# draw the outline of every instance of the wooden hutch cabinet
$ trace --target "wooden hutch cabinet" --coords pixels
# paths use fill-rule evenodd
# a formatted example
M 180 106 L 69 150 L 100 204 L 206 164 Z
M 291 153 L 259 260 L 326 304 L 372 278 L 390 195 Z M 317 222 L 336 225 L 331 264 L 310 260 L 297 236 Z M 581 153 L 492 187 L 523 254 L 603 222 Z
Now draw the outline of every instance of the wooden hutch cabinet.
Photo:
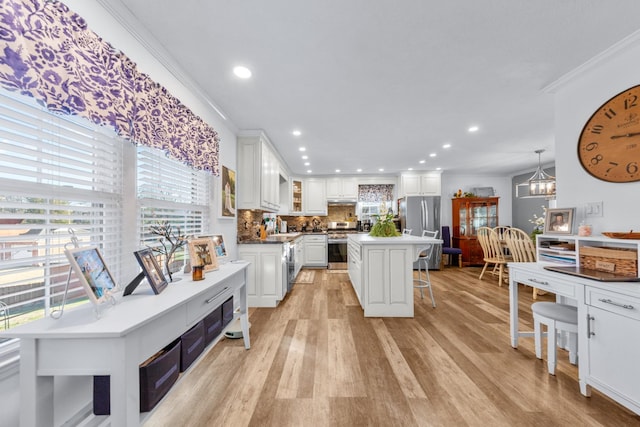
M 483 252 L 476 235 L 477 229 L 484 226 L 492 228 L 498 226 L 498 197 L 464 197 L 464 198 L 452 198 L 452 220 L 453 224 L 452 235 L 452 242 L 453 246 L 462 249 L 462 260 L 463 266 L 476 265 L 483 265 Z

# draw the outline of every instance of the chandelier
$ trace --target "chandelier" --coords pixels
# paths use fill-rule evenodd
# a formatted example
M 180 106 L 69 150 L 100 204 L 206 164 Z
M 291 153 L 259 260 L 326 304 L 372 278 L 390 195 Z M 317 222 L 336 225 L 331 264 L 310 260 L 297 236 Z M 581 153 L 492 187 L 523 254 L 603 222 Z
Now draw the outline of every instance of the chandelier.
M 538 168 L 528 181 L 529 187 L 529 196 L 554 196 L 556 192 L 556 184 L 555 177 L 548 174 L 543 170 L 541 163 L 541 153 L 546 150 L 539 149 L 534 152 L 538 154 L 539 160 Z

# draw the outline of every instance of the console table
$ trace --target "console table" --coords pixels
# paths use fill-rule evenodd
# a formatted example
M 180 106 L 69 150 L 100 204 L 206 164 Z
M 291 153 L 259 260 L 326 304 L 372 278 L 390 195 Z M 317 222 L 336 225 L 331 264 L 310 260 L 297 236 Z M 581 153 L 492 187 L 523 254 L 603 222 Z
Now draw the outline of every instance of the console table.
M 2 332 L 0 336 L 20 339 L 20 426 L 52 426 L 54 418 L 53 378 L 57 375 L 87 376 L 110 375 L 110 397 L 111 407 L 110 424 L 114 426 L 139 426 L 147 413 L 140 414 L 139 365 L 182 334 L 234 294 L 239 297 L 240 311 L 233 316 L 240 318 L 245 348 L 250 348 L 246 291 L 246 262 L 222 264 L 217 271 L 207 272 L 204 280 L 195 282 L 185 275 L 180 281 L 172 283 L 159 295 L 154 295 L 150 288 L 139 287 L 132 295 L 119 299 L 117 304 L 104 310 L 100 319 L 96 319 L 90 304 L 66 311 L 59 321 L 47 318 Z
M 527 285 L 575 300 L 578 308 L 578 370 L 580 390 L 583 395 L 589 396 L 591 386 L 634 412 L 640 415 L 640 388 L 637 384 L 640 379 L 640 343 L 637 339 L 640 334 L 640 284 L 636 282 L 605 282 L 571 276 L 546 270 L 542 267 L 550 263 L 512 263 L 508 264 L 510 279 L 509 293 L 511 346 L 517 349 L 519 338 L 533 336 L 533 332 L 519 330 L 518 305 L 518 283 Z

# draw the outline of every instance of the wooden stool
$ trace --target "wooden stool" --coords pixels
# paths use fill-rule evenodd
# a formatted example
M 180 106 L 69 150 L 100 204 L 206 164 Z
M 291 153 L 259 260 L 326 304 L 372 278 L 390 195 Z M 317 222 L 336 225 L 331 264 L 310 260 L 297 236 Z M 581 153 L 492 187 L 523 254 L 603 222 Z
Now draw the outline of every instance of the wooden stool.
M 577 362 L 577 335 L 578 331 L 577 320 L 577 307 L 550 302 L 537 302 L 531 305 L 534 321 L 535 354 L 538 359 L 542 359 L 542 331 L 541 324 L 545 324 L 547 328 L 548 371 L 551 375 L 555 375 L 555 369 L 557 361 L 556 349 L 557 345 L 557 331 L 565 331 L 569 333 L 569 362 L 575 365 Z

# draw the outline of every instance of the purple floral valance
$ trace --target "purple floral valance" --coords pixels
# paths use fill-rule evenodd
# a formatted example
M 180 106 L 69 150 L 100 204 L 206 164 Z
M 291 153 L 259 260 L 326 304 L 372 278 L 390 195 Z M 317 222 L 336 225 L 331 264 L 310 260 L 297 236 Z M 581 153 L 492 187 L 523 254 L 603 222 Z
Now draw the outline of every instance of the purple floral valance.
M 216 131 L 173 96 L 163 87 L 138 70 L 136 64 L 89 29 L 85 21 L 61 2 L 40 0 L 0 0 L 0 85 L 6 89 L 31 96 L 52 112 L 82 116 L 97 124 L 111 126 L 121 136 L 135 143 L 164 150 L 171 156 L 197 169 L 207 170 L 219 176 L 219 137 Z

